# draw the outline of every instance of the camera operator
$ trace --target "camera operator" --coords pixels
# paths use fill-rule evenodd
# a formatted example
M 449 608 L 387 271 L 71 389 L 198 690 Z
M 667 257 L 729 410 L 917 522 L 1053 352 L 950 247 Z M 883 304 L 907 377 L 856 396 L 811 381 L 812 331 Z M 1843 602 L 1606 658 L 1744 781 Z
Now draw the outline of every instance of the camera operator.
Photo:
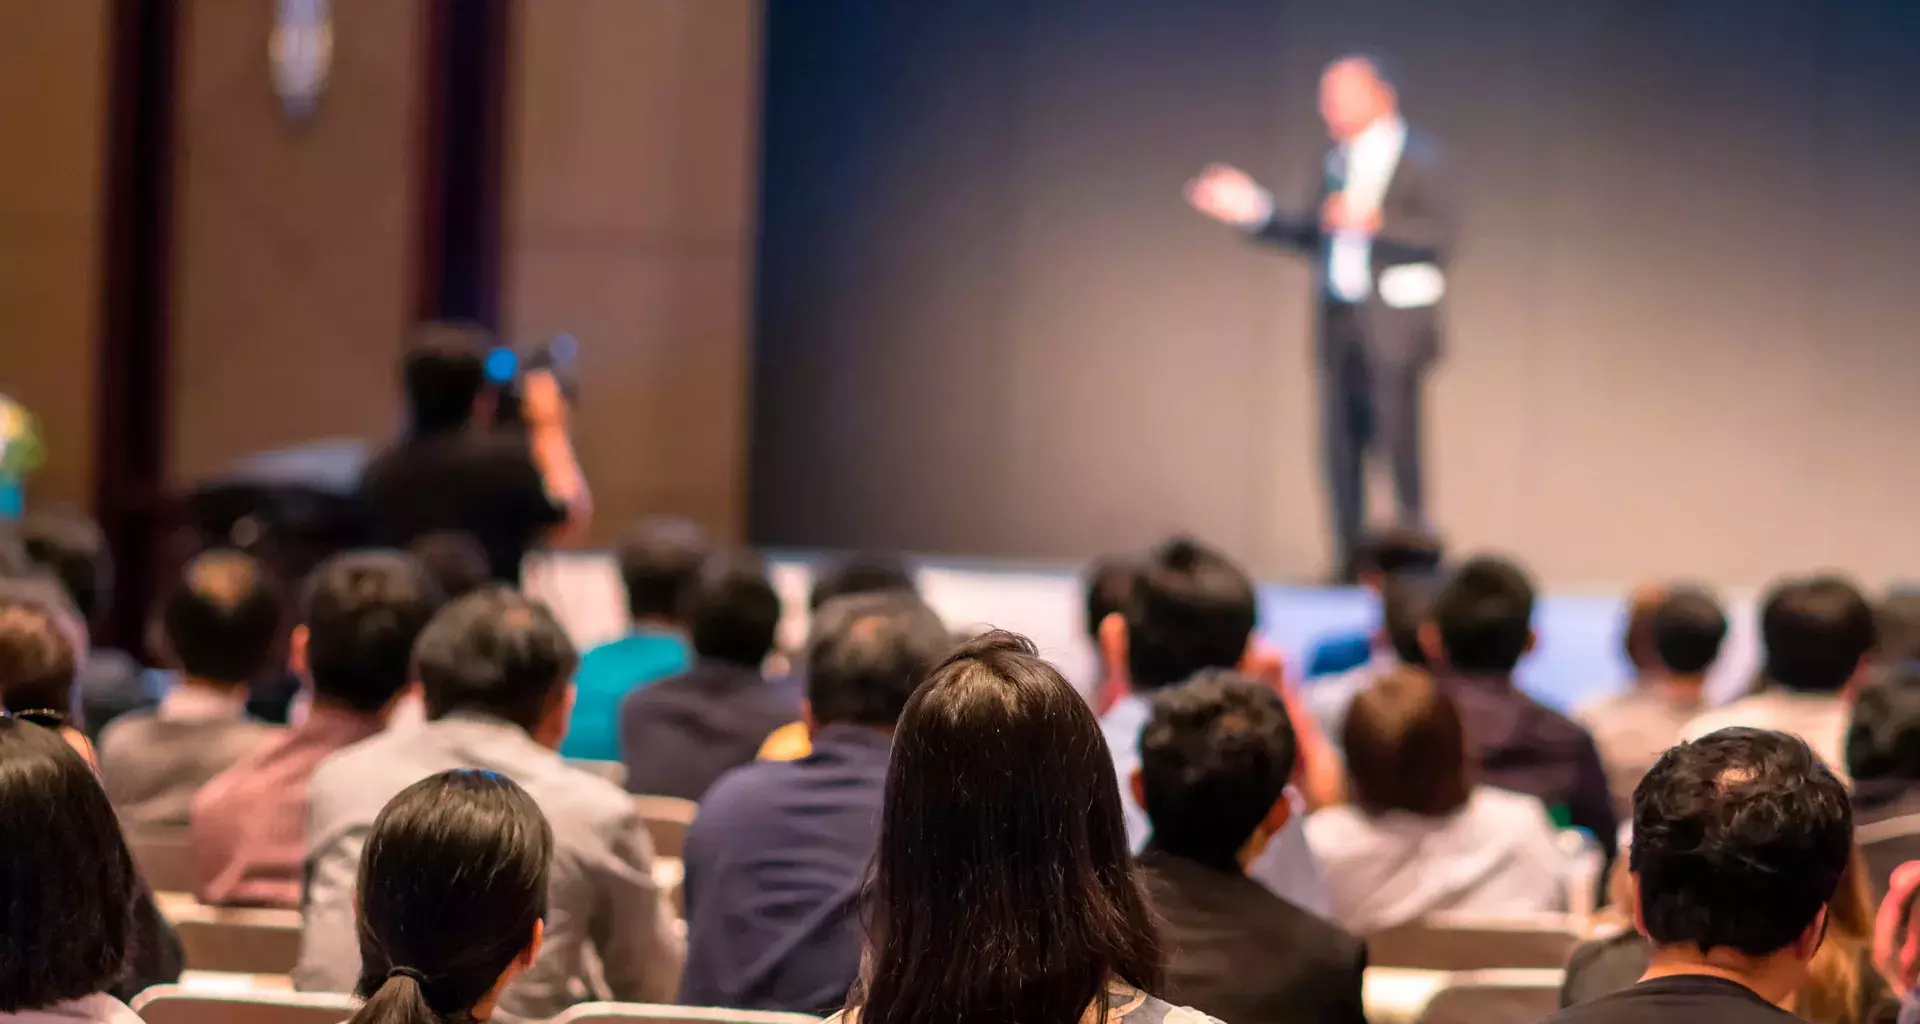
M 480 543 L 495 580 L 518 584 L 522 559 L 529 547 L 584 534 L 591 518 L 592 500 L 572 447 L 568 404 L 552 371 L 527 371 L 518 382 L 523 430 L 494 426 L 500 392 L 488 382 L 484 365 L 493 340 L 483 327 L 435 322 L 424 327 L 403 358 L 402 376 L 410 420 L 405 438 L 369 463 L 361 483 L 361 497 L 374 543 L 403 548 L 425 534 L 451 530 L 466 531 Z

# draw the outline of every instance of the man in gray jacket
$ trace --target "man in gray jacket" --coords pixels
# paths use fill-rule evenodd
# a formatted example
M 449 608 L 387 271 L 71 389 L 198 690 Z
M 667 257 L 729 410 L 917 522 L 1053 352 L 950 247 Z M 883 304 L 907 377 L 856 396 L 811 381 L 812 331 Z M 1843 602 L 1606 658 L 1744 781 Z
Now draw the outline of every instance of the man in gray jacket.
M 485 769 L 511 777 L 530 793 L 550 821 L 556 842 L 543 944 L 535 964 L 502 993 L 497 1021 L 553 1018 L 570 1005 L 599 995 L 627 1001 L 670 1002 L 675 995 L 684 951 L 654 878 L 652 845 L 631 798 L 611 783 L 566 765 L 556 752 L 570 714 L 576 651 L 546 608 L 502 587 L 476 592 L 444 608 L 421 635 L 414 657 L 430 720 L 421 726 L 390 731 L 341 751 L 321 766 L 311 785 L 304 934 L 295 983 L 304 991 L 353 991 L 359 981 L 361 960 L 355 930 L 354 895 L 360 856 L 375 817 L 390 799 L 409 784 L 445 769 Z M 606 992 L 595 992 L 591 964 L 598 961 Z

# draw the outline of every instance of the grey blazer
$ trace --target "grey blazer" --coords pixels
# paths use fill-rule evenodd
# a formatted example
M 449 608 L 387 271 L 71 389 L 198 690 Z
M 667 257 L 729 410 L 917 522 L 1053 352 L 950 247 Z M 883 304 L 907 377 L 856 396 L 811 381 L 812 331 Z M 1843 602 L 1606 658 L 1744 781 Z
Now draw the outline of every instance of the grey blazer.
M 476 714 L 457 713 L 421 725 L 392 730 L 340 751 L 322 764 L 311 784 L 302 949 L 293 977 L 297 988 L 306 991 L 352 992 L 361 971 L 353 904 L 360 854 L 377 813 L 403 788 L 432 774 L 461 767 L 491 770 L 510 777 L 528 791 L 550 821 L 556 843 L 543 945 L 535 964 L 502 993 L 496 1021 L 536 1020 L 554 1017 L 571 1005 L 603 995 L 622 1001 L 672 1002 L 685 952 L 654 879 L 652 843 L 630 796 L 607 781 L 574 768 L 511 723 Z M 595 992 L 594 977 L 603 977 L 606 993 Z

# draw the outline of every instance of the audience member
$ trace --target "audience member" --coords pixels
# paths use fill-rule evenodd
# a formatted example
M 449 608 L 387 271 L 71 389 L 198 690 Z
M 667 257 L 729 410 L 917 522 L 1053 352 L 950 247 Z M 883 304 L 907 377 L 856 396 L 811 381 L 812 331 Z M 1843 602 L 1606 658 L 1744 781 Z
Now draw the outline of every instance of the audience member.
M 1908 860 L 1920 859 L 1920 833 L 1903 820 L 1920 814 L 1920 666 L 1904 662 L 1884 667 L 1876 681 L 1862 687 L 1852 709 L 1846 744 L 1846 769 L 1852 778 L 1855 824 L 1861 831 L 1870 891 L 1876 900 L 1886 894 L 1892 872 Z
M 678 998 L 685 1004 L 821 1013 L 843 1005 L 860 966 L 860 899 L 874 849 L 894 729 L 906 700 L 951 643 L 938 617 L 910 592 L 889 591 L 840 597 L 819 608 L 805 658 L 807 701 L 802 713 L 813 741 L 810 754 L 795 761 L 759 761 L 729 772 L 711 787 L 686 838 L 684 903 L 688 925 L 688 956 Z
M 0 714 L 53 729 L 97 772 L 92 743 L 71 724 L 70 706 L 74 693 L 75 652 L 84 642 L 84 629 L 58 586 L 35 580 L 0 580 Z M 185 964 L 178 935 L 158 909 L 148 885 L 140 881 L 134 894 L 133 931 L 126 970 L 108 991 L 117 998 L 128 999 L 149 986 L 177 981 Z
M 1762 604 L 1761 630 L 1764 649 L 1763 690 L 1694 718 L 1682 733 L 1693 739 L 1732 725 L 1771 729 L 1799 734 L 1834 771 L 1845 772 L 1845 744 L 1851 698 L 1858 684 L 1866 680 L 1877 638 L 1874 611 L 1855 585 L 1835 575 L 1789 580 L 1776 585 Z
M 1904 588 L 1894 588 L 1875 607 L 1876 637 L 1875 660 L 1879 665 L 1888 666 L 1920 661 L 1920 591 Z
M 668 910 L 654 879 L 652 844 L 631 798 L 612 783 L 566 764 L 556 751 L 568 719 L 576 654 L 567 636 L 545 607 L 505 588 L 487 588 L 441 608 L 419 638 L 413 659 L 430 720 L 417 728 L 385 732 L 334 755 L 316 771 L 309 789 L 308 876 L 305 928 L 295 982 L 303 990 L 352 990 L 362 968 L 354 937 L 355 884 L 366 833 L 393 795 L 422 778 L 454 768 L 474 768 L 506 775 L 525 788 L 553 824 L 555 847 L 545 939 L 532 965 L 500 994 L 499 1015 L 538 1020 L 554 1017 L 588 990 L 588 980 L 596 975 L 615 1000 L 662 1002 L 671 999 L 682 956 Z
M 403 549 L 425 534 L 454 529 L 470 533 L 485 551 L 494 580 L 517 584 L 526 552 L 550 532 L 583 535 L 591 518 L 591 495 L 573 452 L 567 404 L 551 371 L 529 371 L 519 380 L 524 431 L 491 426 L 499 394 L 486 382 L 485 359 L 494 342 L 485 329 L 473 324 L 436 323 L 425 326 L 404 354 L 401 375 L 408 408 L 408 432 L 400 442 L 371 461 L 361 478 L 360 495 L 375 543 Z
M 1778 732 L 1730 728 L 1670 749 L 1650 770 L 1636 791 L 1631 856 L 1636 924 L 1654 945 L 1651 963 L 1639 984 L 1561 1011 L 1549 1020 L 1563 1024 L 1698 1022 L 1793 1022 L 1799 1019 L 1781 1008 L 1808 979 L 1808 966 L 1830 925 L 1828 907 L 1848 862 L 1852 829 L 1846 788 L 1800 739 Z
M 90 766 L 55 730 L 19 717 L 0 718 L 0 820 L 8 823 L 0 840 L 0 878 L 7 879 L 0 910 L 0 1021 L 139 1024 L 139 1018 L 112 994 L 127 971 L 137 931 L 134 909 L 142 889 L 113 811 Z
M 879 851 L 875 859 L 868 964 L 852 1007 L 836 1020 L 869 1024 L 957 1024 L 990 1020 L 1058 1024 L 1085 1020 L 1150 1024 L 1210 1020 L 1196 1011 L 1172 1006 L 1149 994 L 1161 983 L 1163 948 L 1132 863 L 1109 758 L 1090 708 L 1024 638 L 995 632 L 964 645 L 941 664 L 905 708 L 888 777 Z
M 1878 907 L 1874 922 L 1873 955 L 1876 967 L 1902 1002 L 1898 1024 L 1913 1024 L 1920 1019 L 1920 953 L 1920 915 L 1915 915 L 1916 897 L 1920 895 L 1920 860 L 1901 865 L 1893 874 L 1889 891 Z
M 759 559 L 716 559 L 687 596 L 683 609 L 697 659 L 692 669 L 629 694 L 621 709 L 621 740 L 629 792 L 699 799 L 722 774 L 751 760 L 772 730 L 795 719 L 800 710 L 795 695 L 768 682 L 760 668 L 772 650 L 781 614 L 780 602 Z
M 1361 979 L 1366 965 L 1365 947 L 1348 933 L 1273 894 L 1246 876 L 1245 869 L 1285 825 L 1293 810 L 1285 792 L 1295 765 L 1294 733 L 1285 705 L 1273 691 L 1228 671 L 1212 671 L 1159 693 L 1141 740 L 1141 763 L 1131 783 L 1150 820 L 1153 835 L 1140 859 L 1150 898 L 1166 928 L 1170 945 L 1163 996 L 1237 1024 L 1365 1024 Z
M 420 562 L 428 577 L 446 600 L 455 600 L 492 583 L 492 576 L 486 553 L 471 533 L 458 530 L 443 530 L 421 535 L 408 546 L 408 552 Z
M 626 636 L 591 649 L 583 658 L 575 680 L 577 698 L 562 755 L 578 759 L 616 761 L 621 759 L 620 719 L 622 702 L 631 694 L 659 680 L 686 671 L 692 661 L 681 611 L 711 549 L 705 530 L 685 519 L 662 517 L 641 521 L 620 548 L 618 555 L 632 626 Z
M 1899 998 L 1875 966 L 1872 947 L 1874 907 L 1870 900 L 1865 864 L 1856 846 L 1829 903 L 1825 931 L 1820 946 L 1808 966 L 1808 976 L 1786 1007 L 1812 1024 L 1893 1024 L 1899 1015 Z
M 1345 719 L 1353 698 L 1379 677 L 1399 666 L 1426 667 L 1426 657 L 1420 641 L 1420 627 L 1429 618 L 1438 582 L 1430 576 L 1409 574 L 1389 578 L 1381 584 L 1382 625 L 1374 638 L 1374 654 L 1366 663 L 1348 671 L 1310 684 L 1302 695 L 1303 703 L 1330 739 L 1337 743 L 1343 732 Z
M 1149 829 L 1146 815 L 1133 796 L 1130 779 L 1140 762 L 1140 737 L 1150 717 L 1152 696 L 1162 689 L 1182 683 L 1207 669 L 1247 668 L 1257 617 L 1255 594 L 1250 578 L 1222 554 L 1188 538 L 1177 538 L 1157 548 L 1141 567 L 1124 621 L 1109 619 L 1101 637 L 1109 663 L 1127 665 L 1127 693 L 1100 720 L 1115 766 L 1129 842 L 1135 850 L 1145 847 Z M 1249 874 L 1285 901 L 1324 916 L 1329 897 L 1298 820 L 1290 820 L 1249 869 Z M 1309 717 L 1295 715 L 1296 737 L 1302 758 L 1311 756 L 1307 748 L 1319 738 Z
M 1464 726 L 1453 698 L 1419 669 L 1403 667 L 1385 675 L 1355 698 L 1344 727 L 1352 804 L 1315 811 L 1306 826 L 1309 843 L 1320 862 L 1332 894 L 1332 919 L 1355 933 L 1369 934 L 1445 911 L 1487 914 L 1523 914 L 1566 909 L 1567 860 L 1557 845 L 1556 830 L 1540 799 L 1475 783 Z
M 273 735 L 275 730 L 245 714 L 250 682 L 266 672 L 285 617 L 283 596 L 263 565 L 243 553 L 225 550 L 199 555 L 184 568 L 181 580 L 159 610 L 159 632 L 164 658 L 181 675 L 156 709 L 123 714 L 102 732 L 99 743 L 102 780 L 124 823 L 133 831 L 150 827 L 184 827 L 189 823 L 192 800 L 201 787 Z
M 1559 823 L 1586 829 L 1608 851 L 1618 828 L 1604 769 L 1591 736 L 1578 725 L 1523 693 L 1513 681 L 1518 662 L 1533 646 L 1534 587 L 1519 566 L 1498 557 L 1478 557 L 1466 563 L 1451 576 L 1435 600 L 1432 622 L 1423 627 L 1423 642 L 1439 682 L 1452 698 L 1466 727 L 1475 778 L 1488 785 L 1540 798 Z
M 1632 688 L 1582 709 L 1575 717 L 1592 733 L 1607 771 L 1616 809 L 1622 817 L 1630 816 L 1634 787 L 1659 755 L 1677 741 L 1684 726 L 1702 710 L 1706 677 L 1718 657 L 1729 626 L 1723 610 L 1713 594 L 1698 588 L 1643 587 L 1639 593 L 1659 595 L 1643 615 L 1637 598 L 1628 631 L 1630 651 L 1644 642 L 1655 662 L 1637 668 Z
M 210 905 L 300 906 L 308 815 L 308 788 L 318 765 L 333 753 L 380 732 L 411 678 L 411 655 L 416 640 L 440 604 L 440 594 L 415 558 L 397 553 L 365 552 L 338 555 L 319 565 L 305 587 L 301 619 L 292 636 L 290 662 L 312 694 L 305 720 L 254 748 L 200 791 L 192 805 L 192 831 L 199 878 L 198 899 Z
M 827 603 L 839 597 L 875 593 L 899 593 L 918 594 L 912 566 L 899 555 L 883 552 L 858 552 L 831 563 L 819 571 L 809 593 L 809 613 L 816 613 Z M 810 749 L 809 732 L 804 722 L 794 721 L 773 731 L 757 755 L 765 760 L 793 760 L 806 756 Z M 797 694 L 805 693 L 804 669 L 794 671 L 785 681 L 776 681 L 776 685 Z
M 90 632 L 96 632 L 106 625 L 112 593 L 113 569 L 109 550 L 99 525 L 79 514 L 33 514 L 24 519 L 20 532 L 28 559 L 59 582 Z M 147 671 L 127 650 L 94 644 L 82 659 L 76 684 L 75 707 L 78 723 L 89 738 L 96 739 L 107 723 L 125 712 L 152 708 L 158 704 L 162 688 L 155 673 Z
M 1103 625 L 1110 617 L 1123 622 L 1126 609 L 1131 600 L 1140 566 L 1136 558 L 1113 556 L 1096 561 L 1084 578 L 1084 629 L 1095 651 L 1096 675 L 1089 692 L 1096 710 L 1102 715 L 1125 694 L 1126 676 L 1124 664 L 1108 661 L 1100 638 Z
M 404 789 L 378 815 L 367 838 L 359 875 L 357 914 L 360 967 L 355 993 L 367 1000 L 347 1024 L 440 1024 L 489 1021 L 505 987 L 534 965 L 542 945 L 555 836 L 534 800 L 507 776 L 485 771 L 451 770 L 428 777 Z
M 1654 624 L 1657 612 L 1668 596 L 1668 585 L 1661 582 L 1643 582 L 1632 589 L 1628 595 L 1626 620 L 1620 638 L 1622 652 L 1631 668 L 1635 682 L 1659 675 L 1665 669 L 1658 652 Z
M 1363 539 L 1356 557 L 1356 581 L 1380 600 L 1389 581 L 1400 579 L 1430 579 L 1438 573 L 1444 552 L 1443 541 L 1436 535 L 1423 529 L 1402 526 L 1373 531 Z M 1326 639 L 1315 645 L 1309 656 L 1304 676 L 1311 680 L 1348 673 L 1370 666 L 1377 671 L 1391 666 L 1376 663 L 1386 651 L 1379 645 L 1379 633 L 1377 629 L 1374 633 L 1358 632 Z

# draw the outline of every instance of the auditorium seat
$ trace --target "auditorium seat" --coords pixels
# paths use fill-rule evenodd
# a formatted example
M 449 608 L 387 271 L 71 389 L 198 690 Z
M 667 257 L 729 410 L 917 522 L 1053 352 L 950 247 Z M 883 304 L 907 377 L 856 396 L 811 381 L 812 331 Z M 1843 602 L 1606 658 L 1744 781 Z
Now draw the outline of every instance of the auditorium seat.
M 148 989 L 134 998 L 131 1007 L 147 1024 L 337 1024 L 351 1016 L 357 1007 L 357 1001 L 343 994 L 276 992 L 243 992 L 225 993 L 196 991 L 177 985 L 163 985 Z
M 198 887 L 198 877 L 190 831 L 185 828 L 144 828 L 128 831 L 127 842 L 138 871 L 151 888 L 160 892 L 195 892 Z
M 656 857 L 680 858 L 683 852 L 686 832 L 697 811 L 697 806 L 694 802 L 673 797 L 640 795 L 633 798 L 648 829 Z
M 1571 915 L 1555 914 L 1500 916 L 1442 914 L 1366 936 L 1369 964 L 1385 967 L 1399 967 L 1441 971 L 1468 971 L 1495 968 L 1562 968 L 1583 934 L 1583 922 Z
M 1363 998 L 1366 1017 L 1371 1024 L 1531 1024 L 1555 1013 L 1565 972 L 1559 969 L 1529 968 L 1451 972 L 1369 967 L 1365 973 Z
M 279 909 L 212 907 L 195 902 L 191 896 L 179 893 L 158 893 L 155 898 L 161 912 L 175 928 L 184 950 L 186 966 L 190 969 L 260 975 L 289 975 L 298 960 L 302 922 L 298 911 Z
M 602 778 L 624 789 L 626 781 L 626 767 L 622 762 L 575 758 L 569 758 L 565 762 L 570 766 Z
M 634 1003 L 601 1002 L 582 1004 L 574 1007 L 552 1020 L 549 1024 L 813 1024 L 821 1018 L 793 1013 Z

